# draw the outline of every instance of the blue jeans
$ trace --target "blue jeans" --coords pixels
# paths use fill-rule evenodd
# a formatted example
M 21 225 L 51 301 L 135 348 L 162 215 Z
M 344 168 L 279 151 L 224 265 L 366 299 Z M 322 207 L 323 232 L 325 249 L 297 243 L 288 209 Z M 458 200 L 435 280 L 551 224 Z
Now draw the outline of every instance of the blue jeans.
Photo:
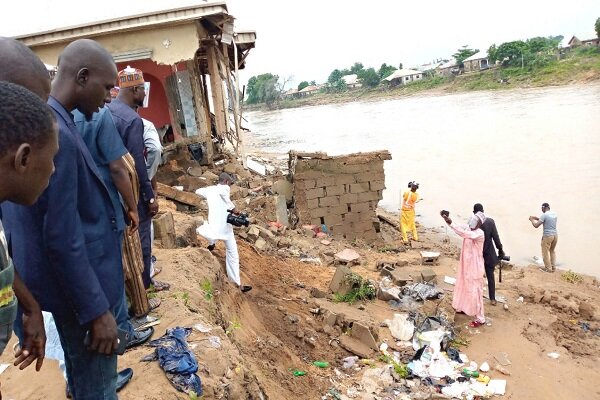
M 117 377 L 117 355 L 106 356 L 89 350 L 84 346 L 85 337 L 89 327 L 80 325 L 74 314 L 67 316 L 54 316 L 56 325 L 64 352 L 69 387 L 74 399 L 79 400 L 119 400 L 116 393 Z M 114 316 L 117 306 L 112 311 Z

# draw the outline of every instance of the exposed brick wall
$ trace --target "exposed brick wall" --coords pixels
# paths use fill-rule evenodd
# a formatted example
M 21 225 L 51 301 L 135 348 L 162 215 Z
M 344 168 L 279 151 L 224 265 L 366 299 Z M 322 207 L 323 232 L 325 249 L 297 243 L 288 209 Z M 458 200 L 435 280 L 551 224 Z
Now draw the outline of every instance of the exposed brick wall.
M 360 238 L 370 243 L 378 238 L 373 223 L 377 219 L 375 210 L 385 188 L 384 160 L 392 159 L 390 153 L 386 151 L 361 153 L 330 157 L 323 153 L 302 153 L 290 152 L 290 170 L 293 179 L 294 189 L 295 211 L 301 224 L 326 225 L 333 235 L 350 239 Z

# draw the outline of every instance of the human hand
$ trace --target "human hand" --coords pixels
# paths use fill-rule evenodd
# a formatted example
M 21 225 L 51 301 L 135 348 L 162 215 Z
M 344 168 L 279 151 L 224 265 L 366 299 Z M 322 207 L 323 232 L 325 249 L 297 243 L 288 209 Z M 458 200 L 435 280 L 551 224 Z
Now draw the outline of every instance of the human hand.
M 129 234 L 132 234 L 136 232 L 138 228 L 139 224 L 139 217 L 138 213 L 136 209 L 130 209 L 127 213 L 127 215 L 130 221 L 129 230 Z
M 92 322 L 90 330 L 91 340 L 89 349 L 105 355 L 112 355 L 118 346 L 118 335 L 116 322 L 112 314 L 108 310 L 106 312 L 94 320 Z
M 44 322 L 41 310 L 38 308 L 27 312 L 23 312 L 23 340 L 21 344 L 20 349 L 16 352 L 15 357 L 14 366 L 18 366 L 21 371 L 26 368 L 36 360 L 36 371 L 40 371 L 44 361 L 45 353 L 46 335 L 44 326 Z
M 149 201 L 148 205 L 149 211 L 151 216 L 156 216 L 159 210 L 158 202 L 155 199 L 155 201 L 151 203 Z

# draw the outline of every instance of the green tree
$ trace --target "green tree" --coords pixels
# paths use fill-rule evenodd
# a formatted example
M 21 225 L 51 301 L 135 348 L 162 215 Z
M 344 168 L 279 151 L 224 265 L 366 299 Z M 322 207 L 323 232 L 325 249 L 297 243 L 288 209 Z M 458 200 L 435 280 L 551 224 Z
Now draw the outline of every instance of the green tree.
M 399 63 L 399 68 L 400 70 L 403 69 L 403 63 Z
M 383 79 L 387 77 L 397 70 L 397 68 L 391 65 L 387 65 L 386 63 L 383 63 L 380 68 L 378 72 L 380 79 Z
M 353 66 L 350 69 L 350 74 L 359 74 L 360 72 L 364 70 L 364 68 L 363 64 L 359 62 L 355 62 Z
M 314 80 L 310 81 L 309 85 L 316 86 L 316 82 L 317 81 Z
M 528 44 L 525 42 L 520 40 L 518 41 L 514 41 L 503 43 L 494 50 L 489 56 L 491 62 L 500 61 L 513 66 L 519 66 L 523 63 L 526 56 L 530 58 L 532 53 L 529 48 Z M 539 45 L 536 41 L 535 46 Z
M 379 84 L 381 80 L 380 75 L 376 72 L 374 68 L 369 68 L 365 70 L 364 69 L 358 72 L 358 76 L 362 83 L 367 86 L 370 87 L 375 87 Z
M 336 92 L 343 92 L 347 90 L 347 86 L 344 80 L 340 78 L 336 81 L 330 84 L 330 87 L 331 91 Z
M 463 61 L 468 58 L 475 54 L 480 50 L 476 49 L 472 49 L 467 46 L 469 45 L 464 45 L 466 46 L 463 46 L 459 49 L 457 51 L 453 56 L 455 58 L 457 65 L 459 65 L 463 64 Z
M 600 38 L 600 18 L 597 18 L 596 22 L 595 23 L 595 30 L 598 38 Z
M 331 84 L 332 84 L 338 81 L 342 78 L 343 74 L 339 69 L 334 69 L 331 73 L 328 78 L 328 82 Z
M 309 83 L 307 81 L 304 81 L 300 82 L 300 83 L 297 88 L 298 90 L 299 91 L 309 86 Z
M 247 89 L 248 96 L 246 102 L 248 104 L 265 103 L 270 106 L 279 98 L 280 92 L 277 87 L 279 77 L 270 73 L 267 73 L 251 77 L 248 82 Z

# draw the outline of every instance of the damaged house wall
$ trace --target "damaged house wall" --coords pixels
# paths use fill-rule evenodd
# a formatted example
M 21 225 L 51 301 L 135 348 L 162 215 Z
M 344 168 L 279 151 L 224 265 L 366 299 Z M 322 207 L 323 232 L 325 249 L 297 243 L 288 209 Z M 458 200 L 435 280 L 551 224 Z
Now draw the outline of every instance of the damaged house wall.
M 369 243 L 375 241 L 378 237 L 374 224 L 377 220 L 376 209 L 385 188 L 384 160 L 391 160 L 391 154 L 387 151 L 360 153 L 331 157 L 323 153 L 298 153 L 293 151 L 289 153 L 290 173 L 292 177 L 296 217 L 300 224 L 325 225 L 334 236 L 350 239 L 362 239 Z

